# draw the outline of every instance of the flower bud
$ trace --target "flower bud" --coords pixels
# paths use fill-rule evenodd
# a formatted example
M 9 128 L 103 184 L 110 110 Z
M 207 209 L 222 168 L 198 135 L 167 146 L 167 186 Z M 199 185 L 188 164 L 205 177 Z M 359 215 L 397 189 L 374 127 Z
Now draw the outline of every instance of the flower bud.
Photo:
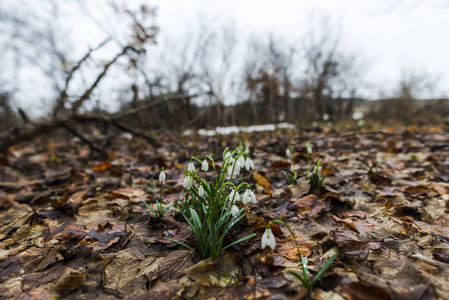
M 200 185 L 200 187 L 198 189 L 198 195 L 201 197 L 205 196 L 204 195 L 204 189 L 202 185 Z
M 203 171 L 207 172 L 209 168 L 209 167 L 208 163 L 206 159 L 204 159 L 202 163 L 202 167 L 201 167 Z
M 231 213 L 233 217 L 234 216 L 240 211 L 236 205 L 232 205 L 231 209 Z
M 251 169 L 254 170 L 254 164 L 252 160 L 250 160 L 252 159 L 248 157 L 245 162 L 245 167 L 249 172 Z
M 275 249 L 276 243 L 275 238 L 273 234 L 270 226 L 268 225 L 262 237 L 261 241 L 262 249 L 265 249 L 267 245 L 268 246 L 273 250 Z
M 189 175 L 187 175 L 184 179 L 183 183 L 183 187 L 187 189 L 191 187 L 192 185 L 193 187 L 193 178 Z
M 164 169 L 163 167 L 159 175 L 159 179 L 162 184 L 166 179 L 166 175 L 164 171 Z

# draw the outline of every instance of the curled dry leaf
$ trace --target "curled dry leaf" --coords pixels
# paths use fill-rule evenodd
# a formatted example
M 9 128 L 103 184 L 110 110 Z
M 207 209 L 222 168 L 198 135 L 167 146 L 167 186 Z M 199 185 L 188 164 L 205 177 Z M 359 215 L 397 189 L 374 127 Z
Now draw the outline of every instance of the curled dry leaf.
M 321 212 L 326 209 L 326 206 L 323 200 L 318 197 L 318 196 L 312 194 L 307 196 L 306 196 L 294 202 L 293 205 L 296 209 L 297 216 L 300 218 L 313 217 L 318 217 Z
M 69 268 L 67 268 L 63 274 L 56 282 L 53 287 L 54 291 L 63 293 L 64 292 L 69 292 L 74 290 L 81 286 L 84 282 L 86 277 L 86 270 L 83 268 L 76 270 Z
M 267 178 L 262 175 L 258 173 L 254 173 L 253 176 L 255 181 L 260 185 L 266 190 L 273 190 L 273 188 L 271 184 L 268 180 Z
M 208 259 L 200 261 L 199 263 L 192 267 L 187 270 L 187 273 L 190 278 L 194 280 L 197 284 L 205 286 L 218 286 L 225 287 L 236 284 L 239 280 L 240 267 L 236 262 L 237 257 L 233 253 L 228 253 L 216 259 Z

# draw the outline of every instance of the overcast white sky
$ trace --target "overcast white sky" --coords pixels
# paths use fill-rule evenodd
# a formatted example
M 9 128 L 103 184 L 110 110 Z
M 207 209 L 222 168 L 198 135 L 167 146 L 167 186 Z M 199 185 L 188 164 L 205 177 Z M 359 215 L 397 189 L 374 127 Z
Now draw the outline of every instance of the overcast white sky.
M 369 84 L 361 88 L 362 96 L 373 99 L 384 96 L 391 96 L 399 81 L 404 70 L 420 74 L 428 74 L 429 78 L 440 77 L 437 93 L 418 95 L 424 97 L 449 97 L 449 41 L 447 37 L 449 29 L 449 0 L 314 0 L 279 0 L 275 1 L 261 0 L 155 0 L 151 1 L 139 0 L 132 1 L 120 0 L 128 6 L 138 6 L 142 3 L 157 7 L 156 25 L 161 29 L 157 37 L 158 45 L 150 47 L 148 52 L 149 66 L 158 69 L 156 64 L 158 49 L 165 52 L 164 44 L 167 40 L 171 45 L 182 45 L 189 37 L 188 33 L 202 21 L 215 29 L 231 24 L 235 27 L 242 57 L 245 53 L 245 47 L 252 34 L 262 37 L 272 35 L 300 48 L 304 37 L 323 17 L 327 17 L 340 33 L 343 48 L 349 52 L 361 54 L 367 64 L 365 81 Z M 125 34 L 130 25 L 108 15 L 108 1 L 78 1 L 89 5 L 89 14 L 81 11 L 75 1 L 58 2 L 61 18 L 53 24 L 55 32 L 59 32 L 58 43 L 65 46 L 69 60 L 77 61 L 89 48 L 99 44 L 105 37 L 107 30 L 102 31 L 102 27 L 109 28 L 116 34 Z M 44 75 L 39 67 L 50 65 L 43 54 L 38 61 L 34 61 L 20 73 L 14 71 L 14 60 L 3 54 L 0 60 L 0 78 L 6 91 L 16 91 L 16 106 L 50 110 L 48 103 L 54 100 L 53 82 Z M 109 99 L 127 99 L 128 95 L 122 96 L 118 94 L 131 85 L 132 77 L 107 73 L 109 77 L 102 81 L 102 88 L 98 97 L 111 110 L 118 108 L 118 103 Z M 0 10 L 10 8 L 22 16 L 51 14 L 51 2 L 38 0 L 0 0 Z M 87 71 L 84 75 L 88 82 L 96 76 L 97 68 L 94 73 Z M 4 48 L 14 44 L 5 39 L 1 44 Z M 165 59 L 177 60 L 176 56 L 169 53 Z M 31 47 L 19 46 L 23 53 Z M 7 31 L 0 27 L 0 34 Z M 109 53 L 117 53 L 116 49 Z M 104 55 L 103 60 L 109 59 Z
M 279 36 L 299 38 L 309 30 L 312 20 L 325 16 L 329 16 L 336 26 L 340 26 L 343 43 L 350 51 L 360 51 L 369 63 L 366 80 L 376 85 L 375 89 L 390 89 L 396 86 L 403 70 L 411 70 L 418 73 L 423 72 L 440 78 L 440 91 L 447 96 L 449 89 L 449 41 L 447 37 L 449 32 L 449 0 L 378 0 L 374 1 L 348 0 L 295 1 L 287 0 L 234 0 L 222 1 L 200 0 L 157 0 L 152 2 L 158 7 L 158 23 L 161 29 L 159 38 L 163 40 L 165 35 L 178 34 L 196 22 L 200 14 L 208 17 L 216 22 L 233 22 L 244 40 L 253 32 L 262 34 L 273 33 Z M 372 96 L 377 96 L 373 90 Z

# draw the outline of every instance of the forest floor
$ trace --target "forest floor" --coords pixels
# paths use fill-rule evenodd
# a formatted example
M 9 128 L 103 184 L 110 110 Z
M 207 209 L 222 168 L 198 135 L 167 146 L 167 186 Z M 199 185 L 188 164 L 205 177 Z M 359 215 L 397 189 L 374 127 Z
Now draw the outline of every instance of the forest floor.
M 310 130 L 283 130 L 222 136 L 162 136 L 158 147 L 151 146 L 140 140 L 121 137 L 109 146 L 107 156 L 100 159 L 84 144 L 74 139 L 67 141 L 40 139 L 11 148 L 0 160 L 0 299 L 210 299 L 300 299 L 309 297 L 315 299 L 449 299 L 449 131 L 442 126 L 411 126 L 376 129 L 342 130 L 328 127 Z M 216 260 L 201 261 L 188 249 L 164 238 L 171 238 L 195 247 L 194 236 L 177 210 L 172 206 L 161 221 L 146 211 L 145 201 L 153 206 L 159 199 L 159 172 L 163 166 L 168 180 L 163 184 L 164 205 L 184 200 L 185 192 L 183 186 L 184 172 L 192 156 L 202 159 L 207 153 L 220 163 L 224 148 L 236 149 L 246 139 L 256 170 L 241 172 L 256 192 L 257 204 L 252 204 L 246 217 L 231 229 L 234 235 L 257 233 L 254 237 L 228 249 Z M 261 237 L 269 220 L 281 219 L 289 225 L 296 236 L 302 255 L 308 258 L 309 270 L 313 276 L 333 253 L 339 255 L 314 287 L 314 293 L 307 295 L 306 289 L 287 270 L 300 270 L 295 242 L 286 227 L 272 225 L 277 245 L 274 251 L 261 248 Z M 307 163 L 306 144 L 310 139 L 312 146 L 311 162 L 322 160 L 325 192 L 311 194 L 309 183 L 304 178 Z M 289 185 L 282 171 L 291 170 L 291 162 L 285 153 L 290 144 L 294 150 L 295 167 L 301 176 L 297 184 Z M 370 172 L 364 162 L 372 167 L 381 162 L 377 171 Z

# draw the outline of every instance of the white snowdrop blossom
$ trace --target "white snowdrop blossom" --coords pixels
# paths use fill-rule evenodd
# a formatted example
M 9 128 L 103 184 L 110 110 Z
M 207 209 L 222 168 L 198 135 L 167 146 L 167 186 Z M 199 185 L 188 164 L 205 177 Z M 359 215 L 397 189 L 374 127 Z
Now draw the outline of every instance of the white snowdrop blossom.
M 310 154 L 312 153 L 312 148 L 313 147 L 309 146 L 307 148 L 307 153 Z
M 187 189 L 191 187 L 191 185 L 192 187 L 194 182 L 192 176 L 188 175 L 184 178 L 183 185 L 183 187 Z
M 159 179 L 162 184 L 166 179 L 166 175 L 164 171 L 164 168 L 162 168 L 162 170 L 159 175 Z
M 248 157 L 245 162 L 245 167 L 249 172 L 251 169 L 254 170 L 254 164 L 252 160 L 250 160 L 252 159 Z
M 273 234 L 270 226 L 267 226 L 265 231 L 262 237 L 261 243 L 262 247 L 262 249 L 265 249 L 267 245 L 268 246 L 273 250 L 275 250 L 276 243 L 275 238 Z
M 225 161 L 228 160 L 228 163 L 231 164 L 234 162 L 234 158 L 232 157 L 230 152 L 226 152 L 225 157 Z
M 191 161 L 188 166 L 187 169 L 187 170 L 191 171 L 195 171 L 195 167 L 192 161 Z
M 246 204 L 251 201 L 256 204 L 257 202 L 255 195 L 250 189 L 247 189 L 243 195 L 242 200 L 243 204 Z
M 239 209 L 236 205 L 232 205 L 231 209 L 231 213 L 232 215 L 233 216 L 237 215 L 240 210 Z
M 234 165 L 235 166 L 234 170 L 234 174 L 237 176 L 240 174 L 241 168 L 242 167 L 239 162 L 235 162 Z
M 205 196 L 204 195 L 204 189 L 202 185 L 200 185 L 200 187 L 198 189 L 198 195 L 201 197 Z
M 231 201 L 235 202 L 240 201 L 240 195 L 236 190 L 232 189 L 229 195 L 229 197 L 231 200 Z
M 245 166 L 245 158 L 243 156 L 243 155 L 239 157 L 237 161 L 241 169 L 242 168 Z
M 226 152 L 225 155 L 225 160 L 229 158 L 227 157 L 230 157 L 231 153 L 230 155 L 230 152 Z
M 292 154 L 290 148 L 287 148 L 286 153 L 287 156 L 290 157 L 291 157 Z
M 233 168 L 231 165 L 227 170 L 227 179 L 230 179 L 233 174 Z
M 320 167 L 318 167 L 317 173 L 321 173 L 322 169 L 321 165 Z
M 206 172 L 208 171 L 209 167 L 208 163 L 206 159 L 204 159 L 202 163 L 202 167 L 201 165 L 202 170 Z

